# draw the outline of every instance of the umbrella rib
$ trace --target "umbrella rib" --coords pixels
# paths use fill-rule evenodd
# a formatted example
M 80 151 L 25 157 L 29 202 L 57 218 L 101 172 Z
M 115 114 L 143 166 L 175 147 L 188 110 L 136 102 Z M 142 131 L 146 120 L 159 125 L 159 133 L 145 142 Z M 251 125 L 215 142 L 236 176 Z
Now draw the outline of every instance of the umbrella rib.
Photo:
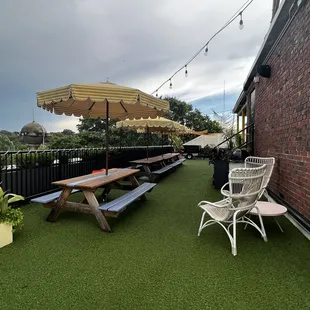
M 96 102 L 93 102 L 88 110 L 90 112 L 93 107 L 94 106 Z
M 128 112 L 120 100 L 120 104 L 123 109 L 124 109 L 125 113 L 129 113 Z

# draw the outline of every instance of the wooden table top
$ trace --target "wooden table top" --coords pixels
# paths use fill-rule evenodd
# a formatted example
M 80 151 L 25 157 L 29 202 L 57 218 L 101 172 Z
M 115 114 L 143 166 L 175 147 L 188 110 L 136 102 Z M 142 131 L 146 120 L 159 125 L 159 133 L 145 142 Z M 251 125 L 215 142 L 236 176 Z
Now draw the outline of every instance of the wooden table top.
M 67 187 L 75 189 L 87 190 L 96 190 L 97 188 L 105 185 L 111 183 L 118 181 L 124 178 L 135 174 L 139 172 L 139 169 L 129 169 L 127 168 L 123 169 L 115 168 L 113 169 L 109 169 L 109 173 L 108 175 L 104 172 L 86 175 L 69 179 L 54 182 L 51 184 L 61 187 Z
M 150 164 L 163 161 L 164 160 L 170 159 L 179 155 L 179 153 L 167 153 L 165 154 L 153 157 L 145 158 L 137 160 L 131 161 L 129 162 L 132 164 Z

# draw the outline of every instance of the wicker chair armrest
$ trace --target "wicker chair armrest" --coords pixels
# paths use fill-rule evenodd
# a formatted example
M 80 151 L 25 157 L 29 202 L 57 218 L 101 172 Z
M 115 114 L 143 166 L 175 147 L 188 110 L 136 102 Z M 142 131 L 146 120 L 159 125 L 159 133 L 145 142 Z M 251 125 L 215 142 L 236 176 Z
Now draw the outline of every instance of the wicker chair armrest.
M 221 208 L 228 208 L 226 207 L 230 205 L 230 201 L 229 199 L 226 199 L 222 200 L 218 202 L 201 201 L 198 205 L 200 207 L 207 205 L 212 207 Z
M 224 184 L 221 189 L 221 193 L 222 195 L 227 197 L 230 196 L 230 191 L 228 190 L 223 189 L 230 184 L 228 183 L 230 182 L 228 182 Z

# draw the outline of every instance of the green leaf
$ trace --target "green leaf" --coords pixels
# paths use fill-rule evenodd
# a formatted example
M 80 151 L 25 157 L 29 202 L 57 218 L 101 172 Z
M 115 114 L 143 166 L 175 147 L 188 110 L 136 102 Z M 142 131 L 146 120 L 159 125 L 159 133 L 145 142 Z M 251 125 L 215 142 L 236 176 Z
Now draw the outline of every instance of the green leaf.
M 2 197 L 1 196 L 0 203 L 0 212 L 3 214 L 7 212 L 8 206 L 8 197 L 7 195 Z
M 19 201 L 24 200 L 24 197 L 20 195 L 12 194 L 7 195 L 9 196 L 13 196 L 9 199 L 8 200 L 8 204 L 9 204 Z
M 4 192 L 2 188 L 0 186 L 0 197 L 1 199 L 4 195 Z

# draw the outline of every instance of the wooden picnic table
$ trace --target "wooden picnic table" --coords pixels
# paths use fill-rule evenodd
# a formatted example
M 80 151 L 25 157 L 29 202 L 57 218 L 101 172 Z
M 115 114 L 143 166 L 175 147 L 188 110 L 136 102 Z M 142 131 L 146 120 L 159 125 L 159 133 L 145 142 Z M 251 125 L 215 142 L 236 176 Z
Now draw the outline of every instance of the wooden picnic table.
M 161 167 L 161 168 L 165 168 L 165 167 L 169 168 L 167 165 L 171 164 L 177 160 L 179 159 L 180 154 L 178 153 L 167 153 L 165 154 L 153 157 L 145 158 L 137 160 L 130 161 L 131 166 L 134 170 L 137 166 L 142 165 L 145 172 L 145 173 L 152 182 L 155 181 L 154 170 L 153 172 L 151 166 L 157 165 Z
M 95 195 L 95 191 L 99 188 L 104 187 L 104 195 L 107 195 L 112 188 L 116 188 L 129 190 L 133 190 L 140 186 L 135 176 L 140 170 L 134 169 L 130 169 L 109 169 L 109 174 L 107 175 L 103 172 L 94 174 L 90 174 L 74 178 L 53 182 L 52 184 L 60 187 L 62 191 L 58 199 L 51 205 L 52 209 L 47 219 L 49 221 L 55 222 L 61 210 L 65 210 L 77 212 L 93 214 L 96 218 L 102 231 L 111 231 L 110 227 L 106 219 L 105 215 L 112 216 L 117 216 L 118 212 L 101 211 L 99 208 L 99 203 Z M 78 189 L 84 194 L 85 198 L 83 201 L 77 203 L 68 201 L 73 189 Z M 123 184 L 118 183 L 128 177 L 129 184 L 121 185 Z M 145 200 L 146 198 L 144 194 L 139 196 Z

